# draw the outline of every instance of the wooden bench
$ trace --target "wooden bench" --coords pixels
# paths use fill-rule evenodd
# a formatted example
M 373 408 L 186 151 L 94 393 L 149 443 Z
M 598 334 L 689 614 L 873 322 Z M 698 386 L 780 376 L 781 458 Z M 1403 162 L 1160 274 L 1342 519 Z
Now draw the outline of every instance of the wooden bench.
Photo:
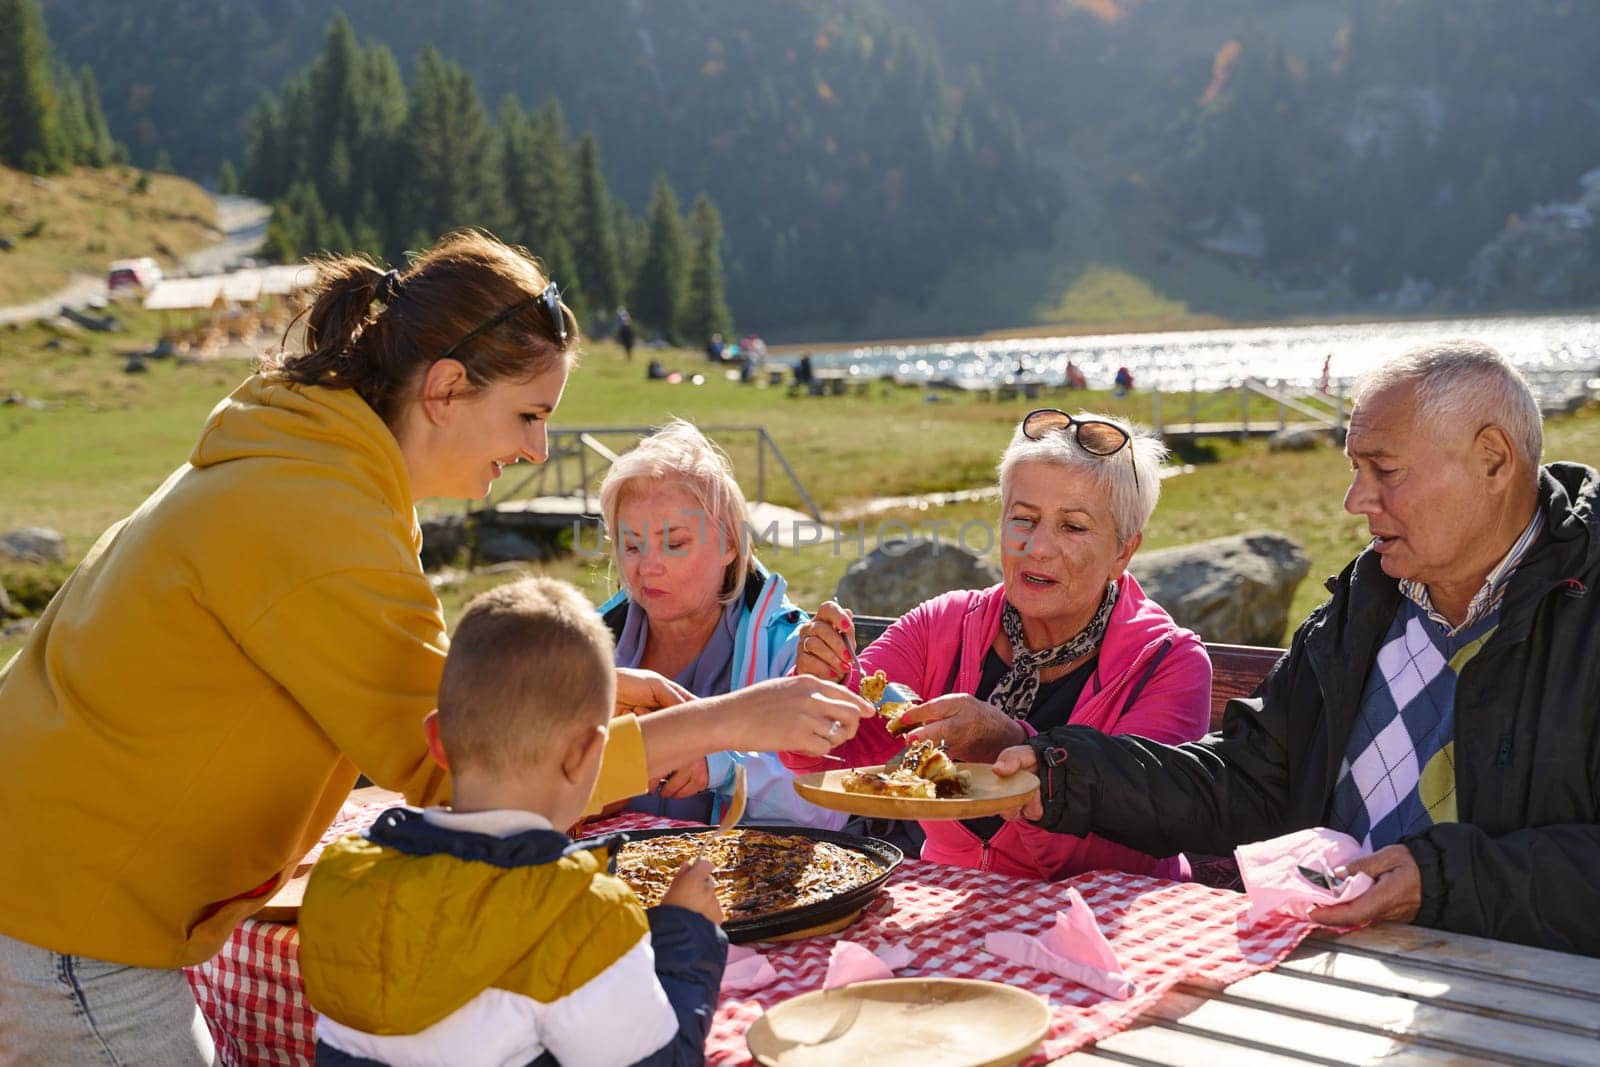
M 1210 728 L 1215 731 L 1220 727 L 1223 711 L 1231 698 L 1251 696 L 1285 651 L 1279 648 L 1218 643 L 1210 643 L 1205 646 L 1213 666 L 1210 718 Z M 882 635 L 895 620 L 889 617 L 858 615 L 853 618 L 858 640 L 858 647 L 864 647 Z

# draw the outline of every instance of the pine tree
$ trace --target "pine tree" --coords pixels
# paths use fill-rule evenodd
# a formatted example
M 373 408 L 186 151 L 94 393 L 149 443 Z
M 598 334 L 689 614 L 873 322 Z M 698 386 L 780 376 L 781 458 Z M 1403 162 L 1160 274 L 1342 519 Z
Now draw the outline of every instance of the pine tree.
M 217 184 L 218 192 L 223 195 L 237 195 L 239 191 L 238 177 L 230 160 L 224 160 L 219 169 Z
M 286 134 L 284 120 L 275 99 L 269 94 L 262 98 L 249 122 L 242 162 L 241 188 L 250 195 L 269 201 L 275 200 L 287 190 L 289 170 L 294 161 L 287 155 Z
M 33 0 L 0 0 L 0 162 L 37 174 L 58 169 L 70 162 L 70 152 L 63 151 L 58 124 L 58 100 L 51 72 L 50 48 L 42 16 Z
M 657 172 L 648 213 L 648 240 L 633 288 L 631 312 L 637 322 L 654 329 L 672 343 L 677 343 L 683 306 L 687 257 L 684 231 L 677 198 L 665 173 Z
M 496 227 L 504 216 L 504 200 L 496 165 L 494 136 L 483 106 L 468 75 L 460 66 L 444 61 L 430 45 L 420 56 L 417 76 L 410 92 L 404 156 L 406 185 L 401 232 L 431 234 L 430 240 L 446 231 L 463 226 Z
M 57 138 L 66 163 L 73 165 L 87 165 L 91 138 L 78 81 L 69 68 L 58 62 L 54 74 L 57 108 Z
M 99 167 L 107 166 L 117 161 L 124 151 L 111 135 L 102 108 L 95 77 L 90 67 L 85 63 L 79 70 L 79 88 L 89 140 L 87 151 L 87 161 L 90 166 Z
M 693 252 L 682 319 L 682 333 L 686 343 L 697 344 L 707 341 L 715 333 L 732 334 L 732 318 L 724 297 L 724 282 L 720 249 L 722 234 L 720 215 L 712 201 L 702 193 L 696 200 L 691 211 L 690 226 Z
M 499 148 L 498 156 L 507 211 L 504 235 L 511 242 L 535 249 L 540 245 L 537 223 L 540 210 L 540 196 L 535 164 L 535 149 L 533 128 L 517 97 L 508 93 L 497 110 L 496 132 Z
M 577 162 L 577 193 L 573 232 L 573 243 L 583 288 L 591 306 L 597 313 L 609 314 L 623 302 L 622 268 L 613 227 L 613 208 L 601 166 L 599 148 L 592 134 L 585 134 L 579 146 Z

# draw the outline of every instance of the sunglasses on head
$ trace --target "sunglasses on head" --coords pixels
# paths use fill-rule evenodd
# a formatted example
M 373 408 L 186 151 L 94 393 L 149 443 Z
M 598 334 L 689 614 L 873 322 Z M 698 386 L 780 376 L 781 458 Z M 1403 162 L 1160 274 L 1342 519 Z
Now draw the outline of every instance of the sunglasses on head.
M 542 304 L 563 347 L 567 344 L 568 334 L 558 286 L 551 280 L 539 295 L 520 301 L 475 328 L 452 345 L 439 358 L 448 358 L 471 341 L 505 322 L 521 311 L 535 304 Z
M 1132 438 L 1127 429 L 1107 421 L 1094 419 L 1082 420 L 1058 409 L 1036 409 L 1025 416 L 1020 425 L 1025 438 L 1037 441 L 1054 432 L 1071 433 L 1078 446 L 1085 452 L 1098 457 L 1109 457 L 1127 447 L 1137 489 L 1139 484 L 1138 473 L 1131 446 Z

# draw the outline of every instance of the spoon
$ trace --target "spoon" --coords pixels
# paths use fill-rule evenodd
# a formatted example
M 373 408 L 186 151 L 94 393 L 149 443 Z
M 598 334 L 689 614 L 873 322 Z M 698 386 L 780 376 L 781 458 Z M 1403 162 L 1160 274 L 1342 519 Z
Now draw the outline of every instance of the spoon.
M 715 831 L 709 835 L 701 835 L 700 845 L 696 859 L 704 857 L 708 846 L 718 838 L 731 831 L 743 816 L 747 806 L 747 782 L 745 768 L 741 765 L 736 765 L 734 789 L 730 800 Z

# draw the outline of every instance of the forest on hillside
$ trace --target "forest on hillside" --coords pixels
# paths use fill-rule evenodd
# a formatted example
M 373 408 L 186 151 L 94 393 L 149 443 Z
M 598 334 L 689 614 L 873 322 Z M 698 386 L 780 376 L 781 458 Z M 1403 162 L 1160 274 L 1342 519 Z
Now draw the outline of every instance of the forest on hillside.
M 1229 314 L 1249 314 L 1251 300 L 1299 299 L 1304 309 L 1592 305 L 1600 284 L 1600 178 L 1600 109 L 1600 5 L 1560 0 L 1027 0 L 978 5 L 950 0 L 789 0 L 782 2 L 619 0 L 539 5 L 493 0 L 463 6 L 378 4 L 375 0 L 186 0 L 114 7 L 83 0 L 40 0 L 57 47 L 71 64 L 93 67 L 111 130 L 146 165 L 165 151 L 180 171 L 205 178 L 244 155 L 252 113 L 316 55 L 336 10 L 346 13 L 359 40 L 388 47 L 412 82 L 427 48 L 464 69 L 490 107 L 510 93 L 532 114 L 556 96 L 573 136 L 598 139 L 609 189 L 635 214 L 643 214 L 659 172 L 688 200 L 704 192 L 719 210 L 726 237 L 727 298 L 739 320 L 804 334 L 807 323 L 859 321 L 877 300 L 928 301 L 963 272 L 995 269 L 1008 257 L 1140 254 L 1157 269 L 1168 260 L 1167 290 L 1205 311 L 1192 264 L 1245 279 Z M 1103 231 L 1095 248 L 1067 223 L 1087 218 Z

